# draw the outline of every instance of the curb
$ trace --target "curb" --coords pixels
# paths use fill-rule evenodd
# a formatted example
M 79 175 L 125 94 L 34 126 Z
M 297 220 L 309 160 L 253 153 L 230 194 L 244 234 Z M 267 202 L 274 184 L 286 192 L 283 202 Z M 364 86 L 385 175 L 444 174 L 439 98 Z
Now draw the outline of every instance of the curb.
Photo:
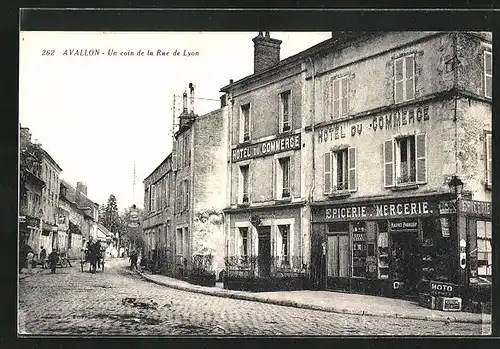
M 354 315 L 373 316 L 418 320 L 435 321 L 446 321 L 458 323 L 487 324 L 491 324 L 491 319 L 464 319 L 456 318 L 452 316 L 442 315 L 428 315 L 389 313 L 384 313 L 360 310 L 356 310 L 299 303 L 294 301 L 284 300 L 279 300 L 257 297 L 248 294 L 236 293 L 238 291 L 229 292 L 225 290 L 207 290 L 199 288 L 195 286 L 190 287 L 171 284 L 155 280 L 143 273 L 136 270 L 137 274 L 147 281 L 163 286 L 179 290 L 195 293 L 226 298 L 251 301 L 270 304 L 328 312 Z

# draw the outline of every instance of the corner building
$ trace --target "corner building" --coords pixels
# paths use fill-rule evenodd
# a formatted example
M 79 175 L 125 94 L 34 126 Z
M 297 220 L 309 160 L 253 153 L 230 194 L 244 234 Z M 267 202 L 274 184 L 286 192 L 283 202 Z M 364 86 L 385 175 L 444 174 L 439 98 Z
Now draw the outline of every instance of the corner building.
M 253 290 L 303 288 L 308 266 L 307 238 L 308 226 L 306 200 L 306 190 L 302 168 L 304 147 L 303 106 L 305 76 L 301 59 L 294 57 L 280 61 L 280 41 L 270 37 L 269 31 L 254 38 L 254 73 L 222 88 L 229 107 L 229 137 L 227 206 L 225 210 L 226 288 Z
M 306 129 L 313 134 L 314 163 L 313 168 L 315 185 L 311 210 L 311 279 L 316 288 L 342 290 L 392 296 L 415 296 L 436 284 L 450 285 L 455 295 L 462 294 L 474 284 L 491 282 L 491 55 L 491 35 L 483 33 L 413 32 L 334 34 L 332 38 L 321 44 L 325 48 L 312 55 L 305 83 L 306 94 L 313 97 L 312 126 Z M 453 177 L 463 183 L 463 192 L 453 185 Z

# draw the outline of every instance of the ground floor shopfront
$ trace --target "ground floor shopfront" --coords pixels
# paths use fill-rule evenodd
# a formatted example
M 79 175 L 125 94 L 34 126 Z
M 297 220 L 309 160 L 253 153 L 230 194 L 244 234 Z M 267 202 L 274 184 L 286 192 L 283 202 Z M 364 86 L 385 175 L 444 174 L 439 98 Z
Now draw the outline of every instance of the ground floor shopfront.
M 313 286 L 317 289 L 341 290 L 378 295 L 402 297 L 416 297 L 434 287 L 450 289 L 449 296 L 458 294 L 465 281 L 460 260 L 461 252 L 460 247 L 462 236 L 461 230 L 465 231 L 459 223 L 454 197 L 450 193 L 419 196 L 411 196 L 373 200 L 333 201 L 314 204 L 312 208 L 311 265 L 311 278 Z
M 236 289 L 256 291 L 279 289 L 302 289 L 307 287 L 308 271 L 307 239 L 306 232 L 308 224 L 303 218 L 308 216 L 305 211 L 306 209 L 303 204 L 226 210 L 226 250 L 224 287 L 230 289 Z

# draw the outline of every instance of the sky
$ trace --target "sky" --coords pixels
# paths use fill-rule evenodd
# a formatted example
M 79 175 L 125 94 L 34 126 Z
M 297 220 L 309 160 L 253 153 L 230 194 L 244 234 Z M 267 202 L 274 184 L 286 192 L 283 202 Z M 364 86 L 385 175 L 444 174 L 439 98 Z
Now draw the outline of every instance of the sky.
M 33 141 L 37 140 L 63 170 L 60 177 L 75 186 L 78 180 L 87 184 L 87 196 L 99 204 L 105 204 L 110 194 L 116 195 L 119 210 L 134 204 L 142 208 L 144 188 L 142 181 L 166 158 L 172 148 L 173 95 L 177 95 L 175 106 L 177 117 L 182 109 L 181 94 L 193 82 L 195 99 L 194 112 L 201 115 L 220 107 L 220 88 L 228 84 L 230 79 L 238 80 L 253 73 L 253 39 L 258 32 L 27 32 L 20 32 L 19 93 L 19 121 L 22 127 L 29 127 Z M 331 37 L 331 32 L 271 32 L 271 37 L 282 40 L 280 58 L 284 59 Z M 88 56 L 71 55 L 76 50 L 100 50 L 98 55 Z M 198 52 L 197 55 L 185 56 L 184 52 Z M 159 51 L 170 52 L 168 56 L 158 55 Z M 140 49 L 144 52 L 143 56 L 137 54 Z M 180 54 L 172 56 L 176 49 Z

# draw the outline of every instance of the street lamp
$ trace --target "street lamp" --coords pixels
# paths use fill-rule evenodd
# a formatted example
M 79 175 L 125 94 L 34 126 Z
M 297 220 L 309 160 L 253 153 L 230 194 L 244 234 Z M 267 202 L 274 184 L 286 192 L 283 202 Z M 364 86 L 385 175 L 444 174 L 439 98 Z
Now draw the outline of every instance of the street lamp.
M 458 198 L 462 193 L 464 183 L 460 179 L 458 176 L 454 175 L 453 175 L 448 183 L 449 188 L 450 186 L 450 191 L 451 191 L 455 194 L 455 198 Z

